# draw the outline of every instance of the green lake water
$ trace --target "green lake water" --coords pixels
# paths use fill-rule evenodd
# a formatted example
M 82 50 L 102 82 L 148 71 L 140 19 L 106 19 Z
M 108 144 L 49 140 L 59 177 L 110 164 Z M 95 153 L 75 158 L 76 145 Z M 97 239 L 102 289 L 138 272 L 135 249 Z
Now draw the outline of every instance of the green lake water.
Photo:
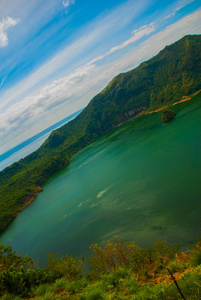
M 177 242 L 184 250 L 201 235 L 201 179 L 200 175 L 201 165 L 200 144 L 201 122 L 201 94 L 190 101 L 171 107 L 177 114 L 175 119 L 164 125 L 161 120 L 161 112 L 151 114 L 131 121 L 106 134 L 74 156 L 70 166 L 59 172 L 45 183 L 44 190 L 29 206 L 24 209 L 0 237 L 0 243 L 13 246 L 14 250 L 23 255 L 27 254 L 35 259 L 39 257 L 39 265 L 43 266 L 46 260 L 46 254 L 52 251 L 60 255 L 85 256 L 89 254 L 89 245 L 96 242 L 100 244 L 112 240 L 115 235 L 122 237 L 124 241 L 134 240 L 140 246 L 152 245 L 156 240 L 165 240 L 169 243 Z

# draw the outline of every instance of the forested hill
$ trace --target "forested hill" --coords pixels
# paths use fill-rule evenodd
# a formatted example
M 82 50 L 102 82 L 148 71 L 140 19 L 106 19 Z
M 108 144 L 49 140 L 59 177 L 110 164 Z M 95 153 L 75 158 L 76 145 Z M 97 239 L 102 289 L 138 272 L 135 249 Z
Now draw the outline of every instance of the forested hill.
M 157 55 L 151 59 L 143 63 L 135 69 L 126 73 L 120 74 L 112 80 L 104 90 L 92 99 L 88 105 L 79 116 L 59 129 L 53 132 L 50 136 L 38 150 L 11 166 L 0 172 L 0 231 L 3 231 L 24 206 L 36 196 L 41 189 L 41 184 L 54 173 L 65 166 L 69 165 L 69 159 L 78 151 L 94 140 L 94 139 L 122 123 L 136 116 L 165 105 L 169 105 L 180 100 L 183 96 L 187 96 L 201 89 L 201 35 L 194 35 L 192 36 L 186 36 L 172 45 L 166 47 Z
M 60 129 L 52 133 L 51 137 L 43 144 L 43 149 L 50 149 L 61 142 L 62 148 L 65 149 L 67 145 L 71 144 L 72 136 L 74 136 L 73 145 L 76 137 L 76 142 L 81 139 L 81 143 L 87 141 L 91 142 L 91 140 L 144 111 L 152 110 L 167 104 L 172 104 L 183 97 L 191 94 L 196 91 L 201 89 L 201 35 L 197 36 L 187 36 L 172 45 L 168 46 L 157 55 L 148 61 L 143 63 L 137 68 L 129 72 L 121 74 L 114 78 L 110 83 L 101 93 L 94 97 L 82 113 L 72 122 L 64 126 Z

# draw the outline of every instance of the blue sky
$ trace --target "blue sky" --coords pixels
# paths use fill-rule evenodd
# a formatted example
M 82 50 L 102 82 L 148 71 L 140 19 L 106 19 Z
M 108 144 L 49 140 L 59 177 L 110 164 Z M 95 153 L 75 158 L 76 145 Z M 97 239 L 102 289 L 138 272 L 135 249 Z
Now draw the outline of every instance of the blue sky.
M 0 0 L 0 155 L 4 152 L 85 106 L 99 92 L 109 83 L 111 79 L 119 73 L 127 71 L 134 68 L 142 62 L 157 54 L 161 49 L 188 34 L 201 34 L 201 3 L 197 0 L 171 0 L 167 1 L 155 0 L 131 0 L 127 1 L 115 0 L 28 0 Z

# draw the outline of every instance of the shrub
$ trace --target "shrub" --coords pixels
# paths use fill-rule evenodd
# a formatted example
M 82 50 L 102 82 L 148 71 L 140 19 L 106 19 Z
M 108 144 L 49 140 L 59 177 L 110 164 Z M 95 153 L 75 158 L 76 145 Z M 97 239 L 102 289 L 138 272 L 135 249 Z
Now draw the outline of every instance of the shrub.
M 131 295 L 136 294 L 140 289 L 140 287 L 137 282 L 133 277 L 129 277 L 125 279 L 124 283 L 124 287 L 126 294 Z
M 48 259 L 47 266 L 46 270 L 52 274 L 55 280 L 56 279 L 65 276 L 66 279 L 71 280 L 78 279 L 82 277 L 83 275 L 83 259 L 78 259 L 67 255 L 59 259 L 54 253 L 51 253 L 47 255 Z
M 105 285 L 101 282 L 103 281 L 99 281 L 95 283 L 87 286 L 80 295 L 79 299 L 86 300 L 105 299 L 105 295 L 106 291 Z
M 40 269 L 38 268 L 35 270 L 31 269 L 25 270 L 23 265 L 22 267 L 21 265 L 20 271 L 16 271 L 12 266 L 8 270 L 1 273 L 0 280 L 1 284 L 7 292 L 12 294 L 19 295 L 25 295 L 30 291 L 32 287 L 45 283 L 52 282 L 53 278 L 51 273 L 47 273 L 44 269 Z
M 118 288 L 119 286 L 122 282 L 122 280 L 126 278 L 129 274 L 129 270 L 122 267 L 118 268 L 120 269 L 115 270 L 109 274 L 107 274 L 102 276 L 102 281 L 107 289 L 109 289 L 109 290 L 114 288 Z
M 1 273 L 1 284 L 5 289 L 8 293 L 19 295 L 25 295 L 27 292 L 26 281 L 25 277 L 24 270 L 21 268 L 20 272 L 16 272 L 13 268 L 14 267 L 10 267 L 8 270 Z
M 169 270 L 173 273 L 178 272 L 176 271 L 180 271 L 184 269 L 184 265 L 180 264 L 180 262 L 176 260 L 174 260 L 170 262 L 168 266 Z
M 197 266 L 201 264 L 201 237 L 200 239 L 199 237 L 198 242 L 197 244 L 192 246 L 190 253 L 190 261 L 193 266 Z
M 156 242 L 153 247 L 148 247 L 144 249 L 141 248 L 137 251 L 133 253 L 132 260 L 132 270 L 140 276 L 147 277 L 145 278 L 150 278 L 155 274 L 159 272 L 163 269 L 163 267 L 167 265 L 169 261 L 173 259 L 180 248 L 175 244 L 176 245 L 169 246 L 164 242 Z
M 50 286 L 51 285 L 46 284 L 42 284 L 36 287 L 32 288 L 32 294 L 37 296 L 41 296 L 45 295 L 48 290 L 49 292 Z
M 87 285 L 87 281 L 86 280 L 82 280 L 83 279 L 79 280 L 76 280 L 72 282 L 71 282 L 66 286 L 66 290 L 71 294 L 74 294 L 79 292 L 83 290 Z
M 22 257 L 14 251 L 13 250 L 11 246 L 6 246 L 2 244 L 0 244 L 0 260 L 1 272 L 4 271 L 6 271 L 12 266 L 14 269 L 19 271 L 20 267 L 23 266 L 24 266 L 25 269 L 33 267 L 34 263 L 32 259 L 31 258 L 26 256 L 24 257 Z
M 114 242 L 107 242 L 103 248 L 99 246 L 97 245 L 99 244 L 94 244 L 89 248 L 91 248 L 93 253 L 92 254 L 88 261 L 89 264 L 93 272 L 94 271 L 99 272 L 105 274 L 103 273 L 108 273 L 117 269 L 121 266 L 125 265 L 129 265 L 132 257 L 133 253 L 141 249 L 137 246 L 136 246 L 134 242 L 122 243 L 122 240 L 116 236 Z

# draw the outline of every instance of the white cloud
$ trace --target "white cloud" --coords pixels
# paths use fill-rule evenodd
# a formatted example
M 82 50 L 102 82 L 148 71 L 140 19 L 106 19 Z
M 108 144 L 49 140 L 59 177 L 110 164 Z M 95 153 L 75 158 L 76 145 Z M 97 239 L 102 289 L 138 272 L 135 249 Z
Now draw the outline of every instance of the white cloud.
M 110 54 L 115 52 L 116 51 L 124 48 L 133 43 L 137 41 L 143 37 L 148 35 L 154 31 L 155 29 L 155 27 L 154 22 L 148 25 L 145 25 L 142 27 L 138 29 L 133 31 L 132 33 L 133 33 L 132 37 L 124 42 L 120 45 L 113 47 L 109 52 Z
M 121 44 L 113 47 L 106 53 L 105 54 L 98 57 L 92 60 L 90 63 L 94 63 L 117 51 L 125 48 L 131 44 L 137 41 L 143 37 L 148 35 L 152 33 L 155 29 L 155 26 L 153 21 L 151 24 L 147 25 L 145 25 L 136 30 L 135 29 L 132 33 L 133 35 L 129 39 L 125 41 Z
M 2 87 L 6 79 L 6 75 L 5 78 L 4 76 L 0 83 L 0 89 Z
M 132 43 L 133 43 L 145 36 L 149 35 L 151 33 L 155 30 L 155 27 L 154 22 L 148 25 L 145 25 L 142 27 L 132 32 L 133 34 L 133 36 L 120 45 L 112 48 L 110 51 L 110 53 L 112 53 L 120 49 L 122 49 L 126 47 Z
M 61 74 L 61 70 L 65 72 L 69 70 L 69 65 L 74 61 L 80 61 L 80 58 L 84 57 L 86 54 L 90 56 L 91 47 L 99 46 L 101 41 L 107 36 L 113 35 L 126 26 L 137 17 L 138 17 L 145 8 L 148 0 L 142 0 L 136 4 L 131 0 L 116 8 L 116 9 L 105 16 L 98 17 L 83 28 L 82 28 L 80 32 L 76 34 L 79 37 L 73 42 L 53 57 L 34 72 L 8 90 L 2 95 L 0 95 L 3 100 L 0 104 L 0 109 L 3 110 L 14 102 L 19 101 L 27 94 L 29 94 L 49 81 L 51 77 L 58 78 Z
M 8 18 L 2 20 L 0 23 L 0 47 L 4 47 L 8 45 L 8 37 L 6 33 L 7 29 L 11 27 L 17 25 L 15 24 L 19 23 L 19 19 L 13 19 L 9 17 L 6 17 Z
M 66 107 L 79 99 L 80 106 L 78 109 L 86 105 L 90 98 L 105 86 L 106 82 L 108 82 L 117 74 L 123 71 L 123 72 L 135 67 L 141 62 L 153 56 L 164 47 L 187 34 L 198 33 L 201 31 L 199 21 L 200 11 L 198 11 L 169 26 L 164 30 L 150 37 L 145 41 L 141 43 L 127 53 L 118 60 L 113 63 L 98 67 L 94 64 L 89 63 L 76 70 L 70 74 L 52 82 L 40 90 L 36 95 L 27 97 L 22 101 L 10 106 L 8 110 L 0 116 L 0 128 L 1 134 L 18 127 L 27 120 L 33 118 L 40 119 L 47 112 L 51 109 L 64 105 Z M 133 35 L 130 39 L 119 45 L 119 48 L 129 44 L 131 39 L 136 40 L 150 33 L 155 29 L 154 24 L 150 24 L 142 27 L 137 30 L 133 31 Z M 91 89 L 93 93 L 91 95 Z
M 75 0 L 63 0 L 62 3 L 65 9 L 66 8 L 67 8 L 71 5 L 75 3 Z
M 82 50 L 95 39 L 101 40 L 102 37 L 112 25 L 107 22 L 100 23 L 101 27 L 98 26 L 81 37 L 44 65 L 28 78 L 10 90 L 10 107 L 2 109 L 2 113 L 0 116 L 0 127 L 1 137 L 4 142 L 1 146 L 3 152 L 13 146 L 13 140 L 16 139 L 16 143 L 20 142 L 43 129 L 49 126 L 54 122 L 58 121 L 68 115 L 85 106 L 91 98 L 101 90 L 116 75 L 120 72 L 124 72 L 135 67 L 141 62 L 150 58 L 156 54 L 168 44 L 172 43 L 187 34 L 192 34 L 201 33 L 200 18 L 200 10 L 185 17 L 179 21 L 167 27 L 162 31 L 156 33 L 150 37 L 148 35 L 155 31 L 155 27 L 154 23 L 141 27 L 137 30 L 133 31 L 131 37 L 120 44 L 112 48 L 100 57 L 97 57 L 89 62 L 69 74 L 51 82 L 31 95 L 22 98 L 24 88 L 26 90 L 35 84 L 62 66 L 66 60 L 71 60 L 73 56 L 78 57 Z M 134 44 L 132 48 L 129 47 L 119 58 L 112 63 L 103 61 L 99 67 L 95 65 L 95 61 L 105 58 L 108 54 L 112 54 L 120 49 L 123 49 L 144 37 L 148 37 L 144 42 Z M 16 96 L 23 100 L 13 105 Z M 20 132 L 24 130 L 31 130 L 27 134 Z M 53 114 L 49 113 L 51 109 Z M 20 134 L 16 136 L 16 132 Z
M 197 11 L 168 26 L 163 30 L 157 33 L 150 37 L 146 40 L 138 45 L 133 49 L 132 49 L 119 59 L 113 66 L 114 70 L 118 73 L 123 71 L 127 71 L 135 67 L 144 61 L 152 57 L 158 53 L 162 49 L 167 45 L 173 43 L 181 38 L 186 35 L 191 34 L 201 34 L 201 30 L 200 19 L 201 10 L 197 10 Z
M 187 0 L 187 2 L 186 0 L 184 4 L 182 1 L 182 4 L 177 7 L 173 12 L 169 14 L 166 18 L 167 19 L 174 17 L 176 13 L 189 4 L 195 1 L 196 0 Z
M 0 136 L 6 131 L 18 127 L 22 123 L 31 118 L 37 117 L 47 111 L 54 107 L 58 106 L 64 102 L 68 102 L 72 100 L 71 98 L 76 99 L 77 95 L 79 97 L 83 92 L 84 85 L 91 74 L 96 69 L 94 65 L 90 65 L 79 68 L 69 75 L 61 78 L 46 86 L 36 95 L 27 97 L 22 101 L 10 106 L 6 113 L 0 115 Z

